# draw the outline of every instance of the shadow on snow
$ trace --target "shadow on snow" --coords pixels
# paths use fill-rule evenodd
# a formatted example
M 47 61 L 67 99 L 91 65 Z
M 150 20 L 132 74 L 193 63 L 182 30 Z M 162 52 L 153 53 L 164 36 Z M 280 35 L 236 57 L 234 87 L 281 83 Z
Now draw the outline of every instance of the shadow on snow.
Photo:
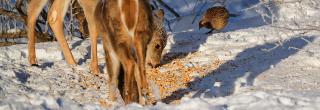
M 231 17 L 229 20 L 229 22 L 225 29 L 220 32 L 226 32 L 257 27 L 258 27 L 272 23 L 272 19 L 265 16 L 277 16 L 278 16 L 278 9 L 275 4 L 276 3 L 271 2 L 267 4 L 262 4 L 257 0 L 240 0 L 232 1 L 226 2 L 226 6 L 232 14 L 236 14 L 239 16 Z M 170 48 L 169 52 L 164 55 L 164 58 L 169 58 L 163 60 L 163 63 L 170 63 L 173 59 L 178 58 L 183 58 L 190 53 L 195 52 L 200 48 L 201 44 L 205 43 L 210 35 L 211 34 L 204 34 L 210 30 L 204 29 L 199 30 L 198 23 L 203 15 L 195 16 L 186 16 L 182 18 L 175 22 L 172 32 L 173 34 L 173 43 Z M 212 7 L 212 4 L 208 4 L 202 11 L 202 15 L 206 9 Z M 264 13 L 264 16 L 258 13 L 259 12 Z M 249 8 L 253 6 L 255 8 Z
M 197 91 L 193 97 L 199 97 L 202 93 L 206 96 L 211 97 L 227 96 L 233 94 L 234 92 L 237 81 L 242 78 L 246 78 L 244 82 L 240 83 L 240 86 L 253 86 L 255 78 L 265 71 L 271 68 L 272 66 L 277 64 L 283 60 L 296 53 L 301 49 L 309 43 L 302 39 L 302 38 L 306 39 L 311 42 L 316 38 L 312 37 L 297 37 L 288 40 L 278 47 L 274 48 L 277 43 L 267 43 L 263 45 L 259 45 L 255 47 L 249 48 L 241 52 L 236 56 L 234 60 L 230 60 L 219 66 L 219 68 L 213 71 L 203 78 L 199 78 L 194 81 L 188 83 L 188 88 L 180 89 L 174 92 L 169 96 L 161 100 L 166 103 L 169 103 L 175 100 L 179 100 L 181 98 L 186 94 L 193 91 Z M 221 82 L 220 87 L 214 87 L 215 82 Z M 261 51 L 265 49 L 269 51 Z

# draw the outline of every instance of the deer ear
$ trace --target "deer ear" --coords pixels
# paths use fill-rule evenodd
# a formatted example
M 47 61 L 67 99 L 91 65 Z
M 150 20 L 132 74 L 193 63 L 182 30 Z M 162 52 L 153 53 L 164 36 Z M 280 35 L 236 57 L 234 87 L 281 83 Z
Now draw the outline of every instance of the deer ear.
M 163 9 L 159 9 L 154 12 L 156 17 L 160 18 L 162 21 L 164 18 L 164 10 Z

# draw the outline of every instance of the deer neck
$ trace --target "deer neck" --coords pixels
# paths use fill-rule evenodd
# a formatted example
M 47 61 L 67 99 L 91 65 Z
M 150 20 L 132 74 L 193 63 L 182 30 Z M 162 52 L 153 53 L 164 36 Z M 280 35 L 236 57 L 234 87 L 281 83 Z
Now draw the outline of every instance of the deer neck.
M 122 21 L 126 28 L 126 29 L 132 38 L 134 35 L 134 31 L 136 27 L 138 21 L 139 9 L 139 0 L 118 0 L 118 5 L 119 5 L 121 21 Z

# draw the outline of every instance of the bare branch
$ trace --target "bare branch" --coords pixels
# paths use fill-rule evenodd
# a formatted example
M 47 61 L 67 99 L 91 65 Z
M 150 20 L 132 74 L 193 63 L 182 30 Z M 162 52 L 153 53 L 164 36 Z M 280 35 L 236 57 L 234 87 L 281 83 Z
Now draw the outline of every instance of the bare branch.
M 277 28 L 284 29 L 292 31 L 320 31 L 320 26 L 312 26 L 305 28 L 292 28 L 286 27 L 272 26 L 273 27 Z
M 2 8 L 0 8 L 0 15 L 3 15 L 9 17 L 10 19 L 14 19 L 20 21 L 25 22 L 25 21 L 24 17 L 21 16 L 17 13 L 10 11 L 8 11 Z
M 27 32 L 25 31 L 18 31 L 20 32 L 8 33 L 4 33 L 0 34 L 0 38 L 3 39 L 7 39 L 22 38 L 26 38 L 27 36 Z M 50 36 L 48 33 L 36 32 L 37 40 L 37 42 L 42 42 L 53 41 L 51 36 L 51 39 Z
M 4 33 L 0 34 L 0 38 L 11 38 L 9 39 L 16 38 L 25 38 L 27 36 L 27 32 L 25 31 L 21 31 L 23 32 L 8 33 Z
M 157 0 L 157 2 L 161 4 L 164 8 L 168 9 L 168 11 L 172 13 L 172 14 L 178 18 L 181 16 L 175 11 L 174 10 L 174 9 L 169 6 L 164 2 L 161 0 Z

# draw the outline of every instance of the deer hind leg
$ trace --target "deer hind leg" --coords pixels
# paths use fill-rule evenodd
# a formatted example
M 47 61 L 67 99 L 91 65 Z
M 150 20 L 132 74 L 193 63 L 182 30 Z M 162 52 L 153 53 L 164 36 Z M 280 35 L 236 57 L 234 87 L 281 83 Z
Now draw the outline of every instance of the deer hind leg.
M 124 42 L 119 44 L 117 47 L 116 52 L 124 70 L 124 73 L 120 73 L 120 74 L 124 74 L 124 79 L 121 79 L 121 77 L 119 77 L 119 80 L 124 80 L 124 84 L 122 85 L 125 87 L 119 87 L 119 89 L 123 88 L 121 95 L 124 100 L 126 104 L 133 102 L 138 102 L 139 100 L 139 98 L 138 93 L 139 89 L 137 86 L 137 82 L 135 78 L 135 73 L 138 65 L 137 64 L 135 60 L 135 56 L 132 53 L 133 49 L 130 41 L 124 41 Z
M 88 23 L 90 37 L 91 45 L 91 64 L 90 68 L 92 73 L 94 74 L 98 74 L 99 72 L 98 62 L 97 53 L 97 45 L 98 33 L 94 16 L 95 7 L 96 7 L 99 1 L 97 0 L 78 0 L 80 4 L 84 11 L 85 16 Z
M 36 21 L 40 13 L 48 1 L 49 0 L 31 0 L 28 6 L 28 11 L 27 9 L 28 16 L 27 20 L 28 34 L 28 58 L 29 64 L 33 65 L 37 65 L 36 55 L 35 50 L 35 41 L 36 43 L 35 29 Z
M 138 91 L 137 82 L 135 78 L 135 73 L 136 69 L 138 66 L 136 62 L 135 49 L 134 49 L 132 40 L 123 26 L 124 25 L 120 25 L 120 27 L 113 27 L 115 28 L 114 32 L 115 30 L 114 36 L 111 36 L 108 38 L 113 39 L 110 43 L 119 60 L 120 61 L 123 68 L 123 71 L 119 71 L 119 76 L 123 75 L 123 77 L 118 77 L 118 81 L 123 81 L 123 84 L 119 84 L 120 85 L 118 88 L 120 89 L 121 95 L 123 99 L 126 104 L 139 101 Z M 116 22 L 118 21 L 114 21 L 112 22 Z M 123 87 L 121 87 L 121 85 L 123 85 Z
M 72 65 L 76 64 L 76 63 L 71 52 L 66 40 L 64 36 L 63 25 L 63 20 L 68 8 L 68 6 L 71 1 L 72 0 L 55 0 L 50 9 L 48 15 L 48 20 L 49 24 L 55 35 L 61 47 L 65 58 L 68 64 L 72 64 Z
M 117 86 L 119 88 L 120 94 L 122 97 L 125 103 L 136 102 L 138 101 L 138 97 L 137 95 L 138 93 L 136 81 L 134 75 L 135 66 L 136 64 L 134 59 L 130 52 L 131 46 L 129 46 L 129 42 L 131 41 L 124 41 L 124 43 L 115 43 L 117 48 L 113 48 L 112 42 L 110 42 L 109 35 L 106 33 L 102 33 L 103 39 L 103 44 L 105 52 L 106 62 L 106 66 L 109 76 L 109 99 L 112 101 L 116 101 Z M 121 64 L 122 66 L 124 68 L 121 68 Z M 122 71 L 120 70 L 123 69 Z M 120 82 L 121 84 L 118 83 Z

